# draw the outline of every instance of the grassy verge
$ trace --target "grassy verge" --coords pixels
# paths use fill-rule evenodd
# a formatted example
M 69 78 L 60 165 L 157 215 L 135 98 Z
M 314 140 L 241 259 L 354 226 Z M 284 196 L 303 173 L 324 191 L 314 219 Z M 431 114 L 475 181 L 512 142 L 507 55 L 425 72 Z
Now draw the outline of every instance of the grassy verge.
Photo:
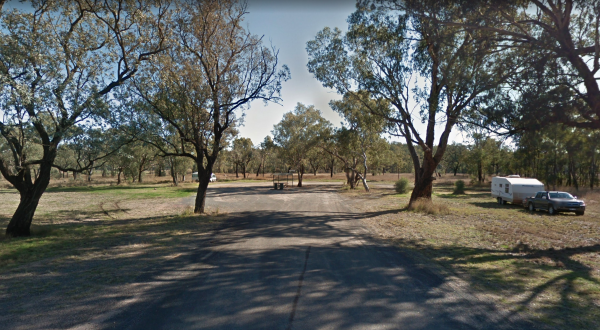
M 450 213 L 433 215 L 406 211 L 409 194 L 397 195 L 390 189 L 374 189 L 370 195 L 360 190 L 342 193 L 361 201 L 356 204 L 366 213 L 365 221 L 379 237 L 403 248 L 411 250 L 452 272 L 460 275 L 481 292 L 492 297 L 509 309 L 526 312 L 542 323 L 561 329 L 600 329 L 600 194 L 588 194 L 584 199 L 588 205 L 585 217 L 567 213 L 551 217 L 545 212 L 531 213 L 517 205 L 498 205 L 491 197 L 487 188 L 467 190 L 466 195 L 453 195 L 451 186 L 436 186 L 433 203 L 447 205 Z
M 0 309 L 7 312 L 0 316 L 0 322 L 8 327 L 16 319 L 35 319 L 34 314 L 52 305 L 58 323 L 64 321 L 64 316 L 76 311 L 85 314 L 84 310 L 101 306 L 111 306 L 106 302 L 127 297 L 130 293 L 126 288 L 136 284 L 140 277 L 160 270 L 164 262 L 175 262 L 182 256 L 201 245 L 201 241 L 208 239 L 210 233 L 225 217 L 221 214 L 194 215 L 181 197 L 191 197 L 195 191 L 192 184 L 171 187 L 164 185 L 111 187 L 107 186 L 52 188 L 42 197 L 32 228 L 32 236 L 25 238 L 0 238 Z M 14 191 L 0 190 L 4 205 L 0 210 L 0 227 L 5 228 L 18 201 L 18 195 Z M 51 324 L 47 327 L 64 327 L 61 323 Z M 52 320 L 46 314 L 39 321 Z M 77 307 L 84 302 L 86 307 Z

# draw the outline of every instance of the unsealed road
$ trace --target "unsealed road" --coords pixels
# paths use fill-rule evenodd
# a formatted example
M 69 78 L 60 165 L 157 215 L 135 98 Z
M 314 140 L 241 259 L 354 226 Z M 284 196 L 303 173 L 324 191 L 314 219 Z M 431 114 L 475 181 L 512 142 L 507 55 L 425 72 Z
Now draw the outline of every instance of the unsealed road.
M 202 248 L 190 262 L 204 265 L 203 270 L 193 277 L 162 288 L 153 300 L 128 305 L 125 309 L 107 320 L 99 327 L 121 329 L 520 329 L 535 328 L 532 324 L 498 309 L 491 303 L 476 299 L 466 286 L 439 275 L 418 264 L 395 248 L 382 245 L 370 239 L 359 218 L 366 215 L 353 212 L 344 198 L 325 185 L 315 185 L 300 189 L 272 190 L 266 185 L 211 185 L 207 205 L 229 213 L 229 220 L 216 234 L 208 245 Z

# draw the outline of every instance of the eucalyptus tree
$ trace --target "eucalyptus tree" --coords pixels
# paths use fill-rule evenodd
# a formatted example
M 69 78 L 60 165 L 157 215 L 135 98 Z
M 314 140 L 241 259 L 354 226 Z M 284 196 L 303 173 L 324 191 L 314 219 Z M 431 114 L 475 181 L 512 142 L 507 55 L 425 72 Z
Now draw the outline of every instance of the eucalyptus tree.
M 194 212 L 199 213 L 204 212 L 206 193 L 211 174 L 219 153 L 237 133 L 235 127 L 243 113 L 254 100 L 279 102 L 281 83 L 289 78 L 289 71 L 286 66 L 278 68 L 277 50 L 263 45 L 262 38 L 252 34 L 244 29 L 243 20 L 246 10 L 246 4 L 231 0 L 213 0 L 201 1 L 190 0 L 178 2 L 177 10 L 172 17 L 172 29 L 168 31 L 171 46 L 167 52 L 154 56 L 147 66 L 147 73 L 134 80 L 135 92 L 130 101 L 131 119 L 138 122 L 137 131 L 148 142 L 156 146 L 163 156 L 181 156 L 193 159 L 197 167 L 199 183 Z
M 369 107 L 367 103 L 362 102 L 372 115 L 384 117 L 389 123 L 394 124 L 395 133 L 405 139 L 415 171 L 415 187 L 411 195 L 410 204 L 419 198 L 431 198 L 433 175 L 444 154 L 450 134 L 455 125 L 462 117 L 465 109 L 478 103 L 478 98 L 497 86 L 506 73 L 495 71 L 496 66 L 502 64 L 494 56 L 486 31 L 471 32 L 458 28 L 443 28 L 431 20 L 423 18 L 423 12 L 440 17 L 452 16 L 452 12 L 432 3 L 418 11 L 406 5 L 393 11 L 384 6 L 362 7 L 349 17 L 349 31 L 344 34 L 338 29 L 324 28 L 307 46 L 309 57 L 308 69 L 325 87 L 334 88 L 340 93 L 360 101 L 359 91 L 368 92 L 373 98 L 388 101 L 392 109 L 389 113 L 382 113 L 380 109 Z M 424 156 L 420 160 L 417 149 L 421 150 Z M 435 134 L 439 126 L 442 130 L 441 134 Z M 425 130 L 419 127 L 421 122 L 425 124 Z
M 445 164 L 446 169 L 448 169 L 452 172 L 455 177 L 460 170 L 465 168 L 467 148 L 465 145 L 456 142 L 447 146 L 447 150 L 443 161 Z
M 507 84 L 505 92 L 499 95 L 497 102 L 485 108 L 480 108 L 482 115 L 489 116 L 490 122 L 510 131 L 526 129 L 531 130 L 530 125 L 542 121 L 537 128 L 543 127 L 549 122 L 559 122 L 574 127 L 581 128 L 600 129 L 600 0 L 554 0 L 498 1 L 477 0 L 468 2 L 462 1 L 448 1 L 449 6 L 469 13 L 469 20 L 462 17 L 429 17 L 445 27 L 457 27 L 473 31 L 486 31 L 493 34 L 499 50 L 510 54 L 514 61 L 525 65 L 524 69 Z M 416 0 L 410 2 L 420 3 Z
M 258 164 L 257 169 L 256 176 L 258 177 L 260 173 L 261 169 L 262 169 L 263 178 L 265 174 L 265 167 L 268 160 L 273 155 L 274 149 L 274 144 L 271 136 L 267 135 L 261 143 L 254 147 L 254 152 L 253 154 L 257 164 Z
M 306 168 L 306 160 L 310 151 L 315 148 L 324 138 L 330 130 L 331 125 L 326 119 L 322 117 L 321 112 L 312 105 L 308 106 L 298 103 L 294 110 L 285 114 L 280 122 L 274 126 L 272 131 L 274 143 L 279 147 L 279 154 L 286 162 L 290 166 L 296 169 L 298 173 L 298 187 L 302 187 L 302 181 Z
M 389 106 L 388 102 L 382 99 L 377 100 L 370 97 L 369 93 L 362 91 L 353 94 L 349 93 L 345 94 L 342 100 L 330 102 L 330 107 L 344 119 L 342 130 L 339 131 L 338 136 L 337 143 L 341 144 L 337 150 L 331 150 L 328 152 L 332 153 L 346 164 L 346 173 L 353 180 L 360 179 L 366 191 L 370 191 L 368 186 L 366 177 L 369 169 L 369 154 L 373 154 L 374 149 L 378 150 L 387 143 L 381 136 L 386 126 L 386 119 L 382 116 L 372 116 L 369 109 L 388 116 L 389 110 Z M 362 165 L 362 174 L 358 167 L 358 164 Z M 355 187 L 351 182 L 351 188 Z
M 1 110 L 0 133 L 11 153 L 0 155 L 0 172 L 20 193 L 20 202 L 6 229 L 6 234 L 14 236 L 28 236 L 35 211 L 42 195 L 48 186 L 52 167 L 57 167 L 55 161 L 63 140 L 74 127 L 93 121 L 99 123 L 106 120 L 110 112 L 109 102 L 115 89 L 139 72 L 141 62 L 164 49 L 162 19 L 167 11 L 167 4 L 160 0 L 121 0 L 105 1 L 83 0 L 49 0 L 29 2 L 29 8 L 1 12 L 0 20 L 0 106 Z M 33 144 L 41 147 L 41 152 L 38 156 L 29 153 Z M 39 173 L 34 177 L 31 172 L 33 166 L 39 166 Z
M 243 178 L 246 178 L 246 175 L 249 163 L 253 160 L 254 154 L 254 148 L 252 142 L 250 138 L 236 138 L 232 144 L 232 148 L 231 152 L 232 154 L 232 158 L 236 165 L 236 169 L 239 165 L 243 173 Z M 236 172 L 237 175 L 237 169 Z

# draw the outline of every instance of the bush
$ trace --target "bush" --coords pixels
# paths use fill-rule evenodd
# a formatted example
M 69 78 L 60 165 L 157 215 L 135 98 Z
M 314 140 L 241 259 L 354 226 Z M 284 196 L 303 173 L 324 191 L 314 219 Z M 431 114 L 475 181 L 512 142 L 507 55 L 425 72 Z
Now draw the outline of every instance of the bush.
M 399 194 L 404 194 L 408 192 L 409 183 L 408 179 L 404 178 L 402 178 L 395 182 L 395 191 Z
M 442 204 L 435 204 L 429 199 L 421 198 L 409 205 L 408 210 L 415 212 L 428 214 L 433 215 L 444 214 L 448 214 L 450 213 L 449 209 L 446 205 Z
M 465 194 L 465 183 L 463 180 L 459 180 L 455 182 L 455 187 L 453 193 L 454 194 Z

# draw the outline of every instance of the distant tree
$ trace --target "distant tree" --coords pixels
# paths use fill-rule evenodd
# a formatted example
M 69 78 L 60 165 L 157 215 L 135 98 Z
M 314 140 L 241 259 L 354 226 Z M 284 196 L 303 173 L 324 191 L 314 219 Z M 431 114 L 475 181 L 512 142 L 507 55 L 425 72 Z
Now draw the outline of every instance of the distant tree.
M 279 148 L 279 154 L 291 167 L 296 168 L 298 175 L 298 187 L 302 187 L 303 174 L 305 174 L 306 160 L 310 151 L 321 141 L 327 130 L 331 125 L 327 120 L 323 118 L 320 111 L 313 106 L 308 106 L 298 103 L 294 110 L 285 114 L 282 120 L 274 126 L 272 133 L 274 137 L 273 141 Z
M 249 163 L 252 161 L 254 154 L 254 148 L 252 142 L 250 138 L 238 138 L 233 141 L 233 146 L 231 151 L 233 159 L 237 167 L 241 168 L 243 174 L 243 178 L 246 178 L 246 175 Z M 236 171 L 236 178 L 237 176 L 237 169 Z
M 366 191 L 370 191 L 368 186 L 366 177 L 369 169 L 368 164 L 368 154 L 376 154 L 383 151 L 386 141 L 380 137 L 385 128 L 386 122 L 385 118 L 381 116 L 372 116 L 369 109 L 376 109 L 375 111 L 386 114 L 388 111 L 388 102 L 381 100 L 375 100 L 370 97 L 369 93 L 364 92 L 360 92 L 354 95 L 348 94 L 344 95 L 343 99 L 338 101 L 331 101 L 330 105 L 344 120 L 344 126 L 339 134 L 337 142 L 345 145 L 333 152 L 336 156 L 347 164 L 348 171 L 352 172 L 352 180 L 360 179 Z M 358 158 L 362 167 L 362 174 L 358 167 Z M 374 149 L 379 149 L 376 153 Z M 355 187 L 352 183 L 351 188 Z
M 461 144 L 455 142 L 455 143 L 447 146 L 447 150 L 443 162 L 445 163 L 445 167 L 451 171 L 455 177 L 459 170 L 465 166 L 466 155 L 467 151 L 467 147 Z

